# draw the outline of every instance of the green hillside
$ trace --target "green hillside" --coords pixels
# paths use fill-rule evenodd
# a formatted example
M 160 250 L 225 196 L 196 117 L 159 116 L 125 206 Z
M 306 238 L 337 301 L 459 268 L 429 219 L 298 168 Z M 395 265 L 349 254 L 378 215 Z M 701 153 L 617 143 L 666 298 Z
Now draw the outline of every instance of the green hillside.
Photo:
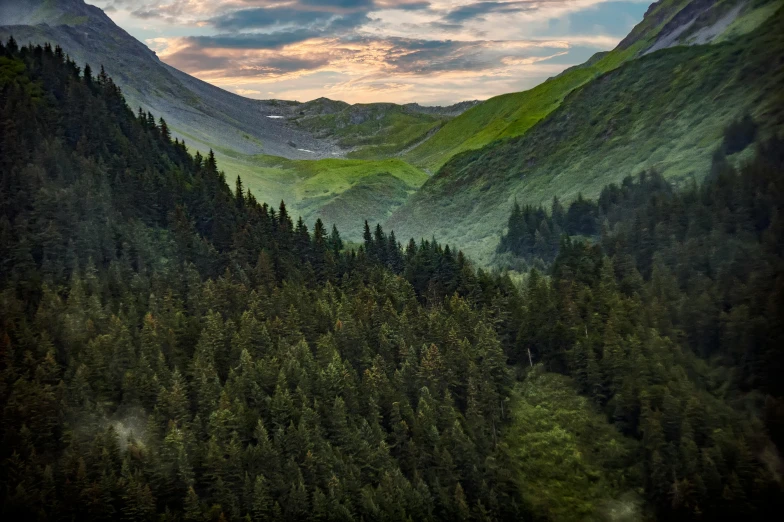
M 387 222 L 402 236 L 428 237 L 432 234 L 458 244 L 479 261 L 486 264 L 499 239 L 512 203 L 547 203 L 556 195 L 566 201 L 580 194 L 596 196 L 603 185 L 652 167 L 671 180 L 685 180 L 706 172 L 725 125 L 749 111 L 762 126 L 763 132 L 784 123 L 784 100 L 781 94 L 784 77 L 781 60 L 784 55 L 784 11 L 780 11 L 751 35 L 720 45 L 669 48 L 637 59 L 600 77 L 568 96 L 559 108 L 521 137 L 500 141 L 483 149 L 460 154 L 448 163 Z
M 739 4 L 739 0 L 727 0 L 706 6 L 687 0 L 663 0 L 652 5 L 644 18 L 616 49 L 606 54 L 598 54 L 584 64 L 570 69 L 527 91 L 502 95 L 489 99 L 448 122 L 431 138 L 406 154 L 404 158 L 413 164 L 433 172 L 437 170 L 452 157 L 464 151 L 478 149 L 495 140 L 522 135 L 535 124 L 559 106 L 567 94 L 602 74 L 639 55 L 654 43 L 662 30 L 679 14 L 688 15 L 697 6 L 707 10 L 696 20 L 702 24 L 709 24 L 716 21 L 728 8 Z M 757 0 L 743 5 L 739 16 L 727 31 L 727 35 L 738 36 L 753 30 L 772 14 L 772 7 L 782 5 L 780 0 Z M 693 29 L 701 24 L 692 24 Z
M 385 107 L 368 105 L 358 116 L 363 121 L 351 125 L 352 115 L 345 113 L 322 116 L 314 120 L 303 122 L 302 126 L 316 132 L 330 132 L 342 149 L 349 149 L 348 157 L 359 159 L 375 159 L 394 155 L 425 138 L 429 132 L 441 125 L 446 120 L 427 115 L 405 113 L 399 106 L 390 110 Z
M 520 135 L 558 106 L 565 94 L 588 81 L 595 75 L 595 65 L 575 69 L 525 92 L 507 94 L 495 97 L 469 110 L 444 125 L 434 136 L 404 155 L 404 159 L 413 164 L 434 172 L 453 156 L 466 150 L 477 149 L 505 135 Z
M 330 159 L 316 160 L 289 160 L 284 158 L 269 156 L 219 155 L 221 165 L 231 177 L 240 176 L 244 184 L 259 200 L 275 206 L 282 200 L 286 201 L 290 211 L 296 217 L 301 215 L 310 226 L 321 216 L 327 226 L 336 224 L 348 239 L 356 240 L 361 237 L 361 225 L 364 220 L 372 222 L 383 222 L 415 191 L 429 178 L 424 172 L 399 159 L 369 160 Z M 349 210 L 338 210 L 339 206 Z

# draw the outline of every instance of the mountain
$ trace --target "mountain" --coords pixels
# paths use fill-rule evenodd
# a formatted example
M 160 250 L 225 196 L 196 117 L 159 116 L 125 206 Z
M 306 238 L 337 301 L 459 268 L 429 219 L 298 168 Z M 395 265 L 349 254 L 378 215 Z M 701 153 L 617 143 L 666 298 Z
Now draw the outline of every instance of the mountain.
M 727 17 L 718 17 L 724 30 L 716 35 L 712 45 L 671 46 L 673 31 L 682 35 L 706 34 L 695 26 L 701 15 L 685 19 L 690 31 L 673 28 L 656 17 L 662 7 L 653 6 L 644 20 L 618 48 L 602 60 L 630 51 L 637 57 L 589 81 L 566 96 L 554 110 L 517 137 L 498 140 L 482 148 L 456 155 L 389 219 L 386 225 L 405 237 L 438 237 L 458 244 L 483 265 L 490 263 L 513 202 L 548 205 L 555 195 L 567 202 L 579 196 L 596 197 L 604 185 L 652 168 L 673 182 L 684 182 L 708 172 L 712 155 L 721 142 L 725 126 L 749 112 L 765 136 L 780 131 L 784 122 L 784 104 L 780 87 L 784 82 L 784 26 L 781 2 L 747 6 L 755 24 L 737 18 L 735 23 L 727 23 Z M 647 53 L 652 41 L 645 29 L 663 24 L 672 30 L 658 33 L 662 49 Z M 564 81 L 578 73 L 578 69 L 552 81 Z M 743 22 L 744 32 L 737 32 L 737 21 Z M 466 119 L 480 105 L 460 116 Z
M 163 115 L 174 132 L 200 150 L 211 148 L 249 155 L 263 154 L 293 159 L 311 159 L 343 157 L 352 149 L 361 148 L 361 144 L 343 142 L 326 123 L 317 127 L 318 133 L 311 132 L 312 125 L 300 125 L 301 121 L 318 115 L 342 113 L 350 125 L 372 106 L 361 105 L 356 107 L 340 102 L 321 100 L 305 103 L 271 100 L 253 100 L 227 92 L 173 68 L 158 59 L 155 53 L 115 24 L 103 11 L 80 0 L 4 0 L 0 8 L 0 35 L 5 39 L 12 34 L 22 45 L 28 42 L 41 44 L 48 42 L 59 45 L 79 64 L 90 63 L 96 70 L 102 65 L 123 90 L 131 106 L 140 106 L 156 115 Z M 423 108 L 414 104 L 403 106 L 384 104 L 374 109 L 379 123 L 373 131 L 383 140 L 393 124 L 384 120 L 384 109 L 407 116 L 409 126 L 413 123 L 419 134 L 414 132 L 398 145 L 402 149 L 472 104 L 468 103 L 445 108 Z M 386 142 L 396 143 L 393 135 Z M 361 130 L 355 132 L 366 134 L 371 132 Z
M 395 158 L 431 135 L 445 123 L 477 102 L 466 102 L 448 107 L 423 107 L 418 105 L 372 104 L 353 105 L 325 99 L 301 103 L 292 101 L 247 99 L 213 86 L 165 64 L 149 49 L 115 24 L 103 11 L 80 0 L 3 0 L 0 4 L 0 37 L 4 40 L 13 35 L 17 42 L 58 45 L 80 65 L 89 64 L 97 72 L 101 65 L 123 90 L 128 103 L 165 119 L 174 136 L 185 140 L 189 147 L 205 154 L 214 148 L 228 177 L 241 176 L 248 187 L 263 189 L 256 196 L 274 204 L 285 198 L 294 214 L 303 216 L 312 224 L 318 216 L 318 208 L 353 186 L 361 194 L 366 172 L 370 187 L 379 187 L 376 174 L 389 174 L 397 178 L 395 194 L 404 199 L 390 198 L 386 187 L 376 200 L 386 202 L 386 207 L 369 209 L 368 219 L 384 219 L 428 178 L 425 174 Z M 356 229 L 353 221 L 336 223 L 350 230 Z M 309 190 L 315 183 L 320 187 L 318 195 Z M 354 159 L 370 160 L 362 168 Z M 353 158 L 344 164 L 334 159 Z M 345 171 L 353 171 L 348 184 Z M 360 230 L 348 236 L 359 239 Z M 324 160 L 313 165 L 307 160 Z M 318 183 L 313 181 L 314 173 L 318 173 Z
M 528 91 L 500 96 L 483 102 L 466 102 L 449 107 L 424 107 L 413 104 L 348 104 L 323 98 L 304 103 L 278 100 L 253 100 L 237 96 L 192 77 L 161 62 L 152 51 L 115 25 L 102 11 L 79 0 L 5 0 L 0 6 L 0 38 L 13 34 L 20 41 L 59 43 L 78 63 L 102 64 L 121 87 L 130 104 L 164 117 L 175 135 L 184 139 L 192 150 L 215 150 L 228 177 L 238 176 L 260 199 L 274 204 L 285 198 L 292 213 L 312 223 L 319 217 L 342 228 L 353 241 L 360 238 L 362 231 L 341 207 L 356 209 L 368 221 L 381 220 L 411 235 L 458 234 L 449 227 L 453 215 L 470 215 L 470 233 L 459 241 L 486 263 L 502 230 L 503 214 L 515 196 L 529 202 L 561 193 L 567 198 L 584 189 L 594 194 L 602 184 L 597 173 L 591 189 L 583 181 L 573 182 L 567 168 L 559 184 L 538 192 L 524 191 L 515 183 L 497 183 L 498 172 L 487 172 L 488 183 L 476 180 L 468 192 L 453 194 L 449 180 L 458 164 L 461 172 L 467 168 L 458 157 L 428 183 L 420 196 L 407 201 L 435 172 L 461 153 L 495 146 L 494 141 L 524 136 L 545 120 L 576 92 L 619 67 L 676 45 L 716 43 L 743 38 L 771 16 L 782 0 L 665 0 L 652 4 L 642 22 L 611 52 L 599 54 Z M 712 139 L 718 139 L 720 125 L 730 116 L 713 117 Z M 627 168 L 651 167 L 657 160 L 650 158 Z M 539 154 L 536 169 L 547 169 L 548 159 Z M 626 174 L 612 170 L 607 179 L 618 179 Z M 717 112 L 718 104 L 706 103 L 705 110 Z M 681 167 L 665 166 L 672 175 Z M 705 164 L 705 148 L 697 156 Z
M 486 100 L 445 124 L 429 139 L 406 153 L 403 158 L 411 163 L 430 172 L 435 172 L 452 157 L 463 151 L 478 149 L 495 140 L 522 135 L 536 123 L 558 107 L 568 93 L 625 62 L 652 51 L 681 44 L 701 44 L 725 40 L 749 32 L 773 13 L 782 2 L 778 0 L 661 0 L 650 5 L 642 22 L 611 52 L 597 54 L 584 64 L 571 68 L 528 91 L 506 94 Z
M 330 155 L 331 149 L 308 135 L 265 117 L 267 104 L 232 94 L 182 73 L 160 61 L 154 52 L 120 28 L 99 8 L 85 4 L 83 0 L 9 0 L 0 5 L 0 33 L 5 38 L 11 35 L 22 44 L 29 42 L 41 44 L 48 42 L 59 45 L 81 66 L 88 62 L 96 71 L 102 65 L 122 89 L 132 107 L 140 106 L 158 116 L 164 116 L 171 128 L 193 146 L 202 149 L 228 149 L 248 154 L 264 153 L 304 158 L 309 155 L 287 145 L 288 141 L 297 142 L 301 148 L 315 151 L 322 156 Z

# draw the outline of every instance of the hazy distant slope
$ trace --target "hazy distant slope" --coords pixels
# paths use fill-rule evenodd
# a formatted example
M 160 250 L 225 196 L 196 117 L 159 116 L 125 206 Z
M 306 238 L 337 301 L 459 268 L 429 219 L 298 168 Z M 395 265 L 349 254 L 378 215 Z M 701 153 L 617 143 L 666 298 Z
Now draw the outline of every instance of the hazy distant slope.
M 781 129 L 784 124 L 784 19 L 781 9 L 756 32 L 725 44 L 665 49 L 629 62 L 569 95 L 556 111 L 520 137 L 497 142 L 480 150 L 467 152 L 452 159 L 387 222 L 402 237 L 435 236 L 459 245 L 481 261 L 487 262 L 496 246 L 514 199 L 522 203 L 548 202 L 555 195 L 568 201 L 579 193 L 595 197 L 603 185 L 652 167 L 671 179 L 683 179 L 706 172 L 725 125 L 748 110 L 762 125 L 764 130 Z
M 478 102 L 464 102 L 446 107 L 424 107 L 417 104 L 398 105 L 390 103 L 358 104 L 352 106 L 324 99 L 319 99 L 298 106 L 299 114 L 292 119 L 298 127 L 309 130 L 316 136 L 333 137 L 341 148 L 347 152 L 348 157 L 359 159 L 375 159 L 396 156 L 427 139 L 444 124 Z
M 434 172 L 455 155 L 466 150 L 477 149 L 497 139 L 519 136 L 558 106 L 566 95 L 577 87 L 658 45 L 665 47 L 682 44 L 703 43 L 721 39 L 725 32 L 736 36 L 752 30 L 773 12 L 770 6 L 781 4 L 779 0 L 662 0 L 651 5 L 644 18 L 611 53 L 597 55 L 584 64 L 570 69 L 527 91 L 494 97 L 472 108 L 444 125 L 434 136 L 406 154 L 405 159 L 413 164 Z M 731 21 L 733 27 L 725 27 L 720 24 L 722 17 L 733 9 L 737 10 Z M 698 29 L 712 28 L 717 25 L 723 30 L 716 32 L 707 31 L 698 39 L 690 39 Z M 676 37 L 663 44 L 660 39 L 671 37 L 676 31 L 682 39 Z M 680 33 L 684 25 L 689 30 Z

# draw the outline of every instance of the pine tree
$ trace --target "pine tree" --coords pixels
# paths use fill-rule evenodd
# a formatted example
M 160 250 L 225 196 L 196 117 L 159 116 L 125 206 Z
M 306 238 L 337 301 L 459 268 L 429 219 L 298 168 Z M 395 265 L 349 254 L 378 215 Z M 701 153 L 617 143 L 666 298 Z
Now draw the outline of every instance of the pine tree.
M 211 173 L 217 174 L 218 172 L 217 163 L 214 152 L 211 148 L 210 150 L 205 164 L 206 169 Z
M 89 64 L 85 64 L 85 66 L 83 72 L 83 79 L 84 83 L 88 86 L 92 86 L 93 82 L 92 70 Z M 10 46 L 10 41 L 9 43 L 9 48 Z
M 329 243 L 333 254 L 337 259 L 343 249 L 343 242 L 337 228 L 334 224 L 330 236 Z
M 262 522 L 271 520 L 272 510 L 272 502 L 268 492 L 264 477 L 262 475 L 258 475 L 255 479 L 253 491 L 252 512 L 252 520 L 255 522 Z
M 364 228 L 363 237 L 365 252 L 368 257 L 371 261 L 375 261 L 377 258 L 375 247 L 367 219 L 364 224 Z
M 184 507 L 184 520 L 191 522 L 201 522 L 205 520 L 204 514 L 202 509 L 200 500 L 193 487 L 189 487 L 188 492 L 183 503 Z
M 171 143 L 171 133 L 165 120 L 161 116 L 159 119 L 159 130 L 161 138 L 163 139 L 166 144 Z

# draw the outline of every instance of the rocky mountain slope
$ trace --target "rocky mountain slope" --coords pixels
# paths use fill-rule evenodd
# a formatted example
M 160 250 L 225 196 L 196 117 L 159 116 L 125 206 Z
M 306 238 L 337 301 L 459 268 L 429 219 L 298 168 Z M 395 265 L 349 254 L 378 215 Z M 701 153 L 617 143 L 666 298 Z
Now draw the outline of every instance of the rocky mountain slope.
M 178 71 L 161 62 L 153 52 L 119 27 L 100 9 L 87 5 L 81 0 L 6 0 L 0 12 L 0 34 L 4 39 L 12 35 L 20 44 L 49 42 L 59 45 L 79 64 L 89 63 L 96 70 L 102 65 L 121 87 L 130 104 L 164 116 L 175 133 L 192 145 L 201 148 L 225 148 L 248 154 L 266 153 L 306 158 L 308 154 L 287 145 L 290 140 L 301 144 L 301 148 L 317 151 L 321 156 L 329 156 L 333 149 L 329 144 L 321 144 L 307 134 L 272 120 L 265 121 L 265 104 L 229 93 Z

